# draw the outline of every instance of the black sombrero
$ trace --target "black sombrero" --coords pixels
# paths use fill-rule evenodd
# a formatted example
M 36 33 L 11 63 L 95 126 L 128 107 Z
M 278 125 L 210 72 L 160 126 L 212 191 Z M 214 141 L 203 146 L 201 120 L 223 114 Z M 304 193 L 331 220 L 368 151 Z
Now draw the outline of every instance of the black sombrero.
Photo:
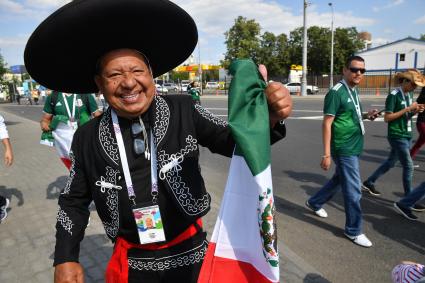
M 25 67 L 32 78 L 42 85 L 53 90 L 72 93 L 88 93 L 97 91 L 97 87 L 94 81 L 97 60 L 105 53 L 112 50 L 122 48 L 129 48 L 137 50 L 146 55 L 152 68 L 153 76 L 156 77 L 172 69 L 180 64 L 190 56 L 196 46 L 198 37 L 196 24 L 189 14 L 177 5 L 167 0 L 78 0 L 69 3 L 56 11 L 41 23 L 33 33 L 27 43 L 24 54 Z

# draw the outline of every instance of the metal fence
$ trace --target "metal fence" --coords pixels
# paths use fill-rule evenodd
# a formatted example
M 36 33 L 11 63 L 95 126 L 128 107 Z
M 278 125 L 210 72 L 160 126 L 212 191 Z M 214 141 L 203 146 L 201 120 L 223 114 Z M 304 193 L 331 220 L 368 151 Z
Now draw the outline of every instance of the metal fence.
M 387 95 L 390 91 L 398 86 L 397 82 L 394 78 L 396 72 L 406 71 L 404 70 L 396 70 L 388 69 L 390 70 L 367 71 L 364 75 L 364 77 L 358 87 L 360 91 L 360 94 Z M 307 77 L 307 84 L 315 85 L 318 86 L 321 91 L 319 93 L 325 94 L 329 88 L 330 78 L 329 76 L 316 75 L 312 75 Z M 334 83 L 335 84 L 344 78 L 341 74 L 333 75 Z M 419 93 L 422 90 L 419 86 L 415 91 L 415 93 Z M 419 71 L 424 72 L 424 69 L 419 69 Z

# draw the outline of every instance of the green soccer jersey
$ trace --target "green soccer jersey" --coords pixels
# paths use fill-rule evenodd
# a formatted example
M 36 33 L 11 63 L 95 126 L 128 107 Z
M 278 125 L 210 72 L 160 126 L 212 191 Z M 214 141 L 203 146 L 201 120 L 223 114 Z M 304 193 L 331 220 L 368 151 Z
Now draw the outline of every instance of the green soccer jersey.
M 399 88 L 395 89 L 387 96 L 385 106 L 385 111 L 388 113 L 395 113 L 411 105 L 413 101 L 413 92 L 405 93 Z M 388 123 L 388 138 L 412 138 L 412 118 L 409 113 L 405 113 L 404 115 L 399 118 Z
M 360 100 L 357 91 L 354 89 L 351 90 L 351 97 L 346 86 L 341 81 L 329 91 L 325 97 L 323 115 L 330 115 L 335 117 L 332 124 L 331 141 L 331 155 L 347 156 L 360 155 L 363 149 L 363 136 L 359 118 L 356 111 L 355 103 L 358 103 L 361 110 Z
M 74 118 L 79 121 L 80 126 L 84 124 L 89 121 L 92 113 L 97 111 L 98 107 L 93 95 L 89 94 L 83 94 L 85 95 L 89 95 L 89 100 L 88 98 L 89 103 L 88 108 L 93 109 L 91 114 L 85 103 L 84 104 L 80 94 L 77 94 L 76 101 L 75 113 Z M 48 96 L 46 99 L 43 110 L 45 113 L 57 115 L 61 115 L 69 117 L 68 112 L 66 108 L 64 99 L 62 93 L 59 93 L 57 99 L 56 104 L 52 110 L 51 99 L 52 95 Z M 73 106 L 73 102 L 74 100 L 73 95 L 67 96 L 65 95 L 67 103 L 68 103 L 69 111 L 72 112 Z

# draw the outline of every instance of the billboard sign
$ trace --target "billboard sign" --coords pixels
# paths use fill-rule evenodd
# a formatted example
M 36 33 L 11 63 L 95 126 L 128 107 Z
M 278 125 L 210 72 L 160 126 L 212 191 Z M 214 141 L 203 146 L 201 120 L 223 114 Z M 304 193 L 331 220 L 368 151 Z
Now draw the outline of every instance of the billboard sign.
M 12 65 L 14 66 L 10 66 L 10 71 L 14 74 L 22 74 L 27 72 L 25 66 L 23 65 Z

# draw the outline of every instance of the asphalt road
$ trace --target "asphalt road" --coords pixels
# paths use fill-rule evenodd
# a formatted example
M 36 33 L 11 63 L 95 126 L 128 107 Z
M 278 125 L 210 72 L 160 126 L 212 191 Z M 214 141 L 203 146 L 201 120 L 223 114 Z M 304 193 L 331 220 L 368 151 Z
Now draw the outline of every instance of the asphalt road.
M 419 221 L 412 222 L 403 218 L 392 207 L 393 202 L 402 196 L 401 167 L 395 167 L 377 182 L 377 187 L 382 193 L 380 197 L 363 196 L 362 203 L 364 216 L 363 229 L 375 246 L 369 249 L 356 246 L 343 236 L 345 217 L 342 196 L 339 194 L 324 207 L 330 216 L 326 219 L 318 218 L 304 207 L 305 200 L 319 189 L 333 174 L 333 166 L 329 172 L 322 171 L 319 164 L 322 153 L 321 130 L 321 112 L 323 101 L 323 96 L 310 96 L 308 97 L 294 97 L 294 109 L 292 117 L 287 120 L 287 138 L 272 147 L 272 165 L 275 199 L 277 205 L 279 238 L 297 257 L 316 270 L 322 275 L 321 279 L 314 282 L 390 282 L 390 273 L 393 267 L 403 259 L 425 263 L 425 239 L 424 235 L 425 221 L 425 213 L 419 214 Z M 384 161 L 389 151 L 389 147 L 386 137 L 386 124 L 382 121 L 366 122 L 365 150 L 361 158 L 361 174 L 364 179 Z M 229 160 L 209 153 L 208 149 L 201 149 L 201 163 L 206 182 L 213 198 L 221 198 L 223 188 L 226 181 Z M 227 118 L 227 97 L 219 96 L 202 96 L 202 105 L 217 115 Z M 4 110 L 35 121 L 40 119 L 41 106 L 32 106 L 2 105 Z M 421 166 L 415 169 L 414 186 L 425 180 L 425 147 L 414 162 Z M 362 100 L 364 108 L 383 108 L 385 97 L 365 96 Z M 214 225 L 215 215 L 209 215 L 209 226 Z M 303 282 L 313 282 L 305 279 Z M 286 272 L 282 267 L 281 272 Z

